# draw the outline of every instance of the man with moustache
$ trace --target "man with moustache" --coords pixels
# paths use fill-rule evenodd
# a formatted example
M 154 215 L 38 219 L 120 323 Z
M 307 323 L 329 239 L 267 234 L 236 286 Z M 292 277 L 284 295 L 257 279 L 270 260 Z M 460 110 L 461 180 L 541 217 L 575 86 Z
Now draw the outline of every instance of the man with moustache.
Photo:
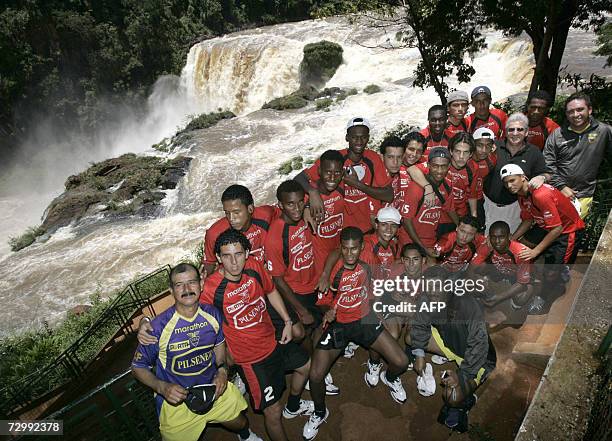
M 162 440 L 197 441 L 209 423 L 219 423 L 229 430 L 238 433 L 241 440 L 250 441 L 262 440 L 250 430 L 248 420 L 243 412 L 247 405 L 240 392 L 228 379 L 228 372 L 225 363 L 226 352 L 221 314 L 213 305 L 199 305 L 200 277 L 197 267 L 184 263 L 173 268 L 169 274 L 170 287 L 175 304 L 151 321 L 151 337 L 156 341 L 152 344 L 138 344 L 132 363 L 132 372 L 135 378 L 156 392 L 155 400 Z M 204 414 L 196 413 L 184 402 L 190 398 L 190 387 L 206 384 L 215 384 L 215 397 L 212 407 Z M 155 374 L 150 370 L 155 365 Z

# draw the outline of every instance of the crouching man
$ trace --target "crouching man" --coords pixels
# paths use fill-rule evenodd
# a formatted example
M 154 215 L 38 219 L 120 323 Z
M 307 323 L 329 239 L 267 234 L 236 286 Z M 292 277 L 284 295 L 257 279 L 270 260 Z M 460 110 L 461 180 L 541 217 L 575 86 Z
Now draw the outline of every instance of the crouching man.
M 238 434 L 241 440 L 257 441 L 262 439 L 250 431 L 248 420 L 244 414 L 247 404 L 238 389 L 227 378 L 225 339 L 221 326 L 222 320 L 219 312 L 213 305 L 199 305 L 201 282 L 198 269 L 189 264 L 179 264 L 170 272 L 170 287 L 176 304 L 151 321 L 152 335 L 157 339 L 157 343 L 138 346 L 132 362 L 132 373 L 141 382 L 155 391 L 155 398 L 162 440 L 197 441 L 209 423 L 218 423 Z M 192 387 L 207 384 L 215 385 L 214 400 L 209 410 L 202 406 L 198 410 L 193 403 L 197 393 Z M 150 370 L 155 365 L 155 374 Z
M 448 273 L 443 267 L 430 267 L 424 273 L 427 291 L 422 302 L 439 305 L 442 301 L 446 306 L 437 309 L 429 308 L 429 312 L 421 306 L 411 326 L 410 335 L 412 353 L 415 357 L 414 369 L 421 378 L 425 373 L 425 351 L 440 355 L 457 364 L 457 370 L 446 370 L 441 373 L 444 403 L 438 418 L 439 422 L 458 432 L 468 431 L 468 413 L 476 401 L 475 391 L 490 375 L 496 364 L 496 352 L 488 334 L 481 308 L 475 297 L 470 292 L 460 296 L 445 290 Z

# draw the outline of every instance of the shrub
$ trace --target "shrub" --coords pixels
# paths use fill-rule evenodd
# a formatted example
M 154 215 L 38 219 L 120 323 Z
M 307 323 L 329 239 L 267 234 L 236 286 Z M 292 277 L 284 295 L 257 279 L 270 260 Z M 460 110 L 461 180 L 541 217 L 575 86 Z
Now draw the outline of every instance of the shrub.
M 32 244 L 36 239 L 38 237 L 44 234 L 45 230 L 39 226 L 34 227 L 29 227 L 21 236 L 9 238 L 9 244 L 13 252 L 18 251 Z
M 192 119 L 191 120 L 184 129 L 177 133 L 178 134 L 190 131 L 204 129 L 208 128 L 213 126 L 223 119 L 230 119 L 235 117 L 236 115 L 229 111 L 220 111 L 206 114 L 202 114 Z
M 300 170 L 303 166 L 303 159 L 301 156 L 297 156 L 281 164 L 282 165 L 278 168 L 278 172 L 282 175 L 286 175 L 290 173 L 295 170 Z
M 304 98 L 297 92 L 291 94 L 283 97 L 277 98 L 265 104 L 262 108 L 265 109 L 269 108 L 277 110 L 296 109 L 304 107 L 308 104 L 308 101 Z
M 302 87 L 311 84 L 317 87 L 322 87 L 325 83 L 331 79 L 342 62 L 343 49 L 339 44 L 324 40 L 319 42 L 305 45 L 303 51 L 304 55 L 300 67 L 300 83 Z
M 331 98 L 324 98 L 316 101 L 315 104 L 317 110 L 329 110 L 329 106 L 334 102 Z
M 381 91 L 381 89 L 378 85 L 372 84 L 370 84 L 364 88 L 364 92 L 368 94 L 373 94 L 377 93 Z

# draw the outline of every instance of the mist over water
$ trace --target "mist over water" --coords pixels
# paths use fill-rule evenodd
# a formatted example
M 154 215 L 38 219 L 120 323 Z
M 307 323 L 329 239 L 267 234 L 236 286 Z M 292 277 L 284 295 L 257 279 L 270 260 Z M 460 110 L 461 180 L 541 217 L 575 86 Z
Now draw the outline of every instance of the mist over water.
M 349 23 L 342 18 L 279 25 L 251 30 L 203 42 L 192 48 L 181 77 L 161 77 L 156 84 L 144 112 L 127 108 L 119 109 L 122 121 L 96 134 L 94 143 L 85 147 L 74 141 L 77 137 L 43 125 L 28 139 L 23 162 L 10 172 L 10 179 L 0 178 L 0 295 L 4 306 L 0 311 L 0 334 L 57 320 L 72 306 L 88 302 L 88 296 L 98 289 L 106 295 L 137 277 L 190 254 L 203 237 L 206 227 L 220 215 L 220 193 L 230 183 L 241 183 L 250 187 L 257 203 L 273 203 L 276 186 L 287 177 L 277 174 L 279 165 L 299 154 L 306 160 L 313 160 L 327 148 L 344 148 L 345 121 L 356 114 L 368 117 L 373 124 L 372 138 L 376 140 L 399 122 L 425 126 L 427 108 L 440 101 L 434 91 L 411 88 L 411 74 L 419 60 L 416 48 L 388 51 L 365 48 L 387 39 L 381 31 Z M 129 152 L 152 153 L 149 146 L 170 135 L 185 122 L 187 115 L 219 110 L 232 110 L 239 116 L 197 133 L 180 151 L 194 158 L 189 171 L 177 189 L 170 191 L 163 203 L 166 213 L 156 220 L 132 219 L 116 222 L 62 228 L 46 243 L 33 245 L 16 253 L 9 253 L 6 238 L 22 233 L 27 226 L 38 224 L 45 206 L 63 190 L 63 184 L 69 175 L 84 170 L 90 163 Z M 383 91 L 372 95 L 360 93 L 330 107 L 329 111 L 315 111 L 313 106 L 293 111 L 258 110 L 266 102 L 295 90 L 299 83 L 298 67 L 304 45 L 323 39 L 337 42 L 344 47 L 344 62 L 327 85 L 361 90 L 369 84 L 377 84 Z M 473 60 L 476 74 L 470 83 L 460 85 L 452 78 L 449 85 L 468 91 L 480 84 L 491 85 L 494 100 L 527 90 L 533 65 L 530 46 L 525 39 L 504 39 L 499 32 L 487 32 L 489 48 Z

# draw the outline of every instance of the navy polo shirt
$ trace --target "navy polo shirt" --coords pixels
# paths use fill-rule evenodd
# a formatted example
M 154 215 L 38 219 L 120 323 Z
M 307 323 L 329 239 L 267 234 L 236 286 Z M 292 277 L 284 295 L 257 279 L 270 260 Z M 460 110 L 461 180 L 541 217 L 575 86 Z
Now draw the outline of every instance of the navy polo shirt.
M 513 203 L 517 200 L 517 196 L 512 194 L 505 188 L 500 176 L 500 171 L 506 164 L 515 164 L 521 167 L 529 179 L 542 174 L 546 173 L 546 166 L 543 154 L 536 146 L 527 143 L 524 147 L 513 156 L 509 150 L 505 147 L 505 141 L 496 141 L 496 147 L 497 163 L 495 169 L 488 175 L 484 181 L 484 193 L 493 202 L 500 205 L 508 205 Z

